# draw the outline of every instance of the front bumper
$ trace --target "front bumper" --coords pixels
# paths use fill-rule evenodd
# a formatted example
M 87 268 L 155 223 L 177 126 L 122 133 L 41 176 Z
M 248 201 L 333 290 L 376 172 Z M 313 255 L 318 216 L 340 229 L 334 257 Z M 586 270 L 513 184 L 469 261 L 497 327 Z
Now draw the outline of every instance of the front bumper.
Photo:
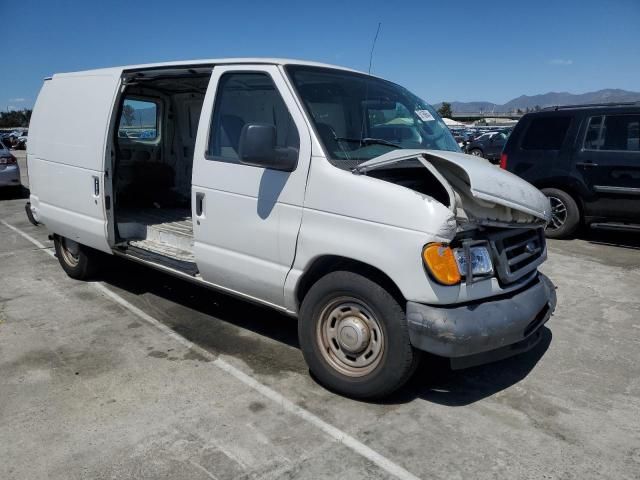
M 16 186 L 20 185 L 20 171 L 18 165 L 2 165 L 0 168 L 0 187 L 9 186 Z
M 443 307 L 426 305 L 414 302 L 407 302 L 407 317 L 411 342 L 413 346 L 421 350 L 452 359 L 452 366 L 459 368 L 493 361 L 525 351 L 533 347 L 542 338 L 538 329 L 548 321 L 556 306 L 555 285 L 544 275 L 539 273 L 534 284 L 517 293 L 494 300 L 489 299 L 460 306 Z

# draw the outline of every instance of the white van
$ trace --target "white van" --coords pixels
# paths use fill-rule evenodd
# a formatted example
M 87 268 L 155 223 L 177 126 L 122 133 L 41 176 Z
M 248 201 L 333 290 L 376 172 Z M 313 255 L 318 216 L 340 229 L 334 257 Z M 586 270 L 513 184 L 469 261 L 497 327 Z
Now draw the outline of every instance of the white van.
M 299 317 L 299 342 L 310 369 L 325 386 L 352 397 L 379 397 L 394 391 L 410 377 L 422 351 L 450 358 L 455 369 L 494 360 L 531 348 L 541 337 L 541 328 L 555 309 L 555 288 L 536 268 L 547 258 L 543 229 L 551 214 L 548 199 L 530 184 L 480 158 L 462 154 L 452 135 L 430 105 L 396 84 L 352 70 L 309 62 L 252 58 L 163 63 L 58 74 L 44 81 L 31 120 L 28 153 L 32 213 L 52 234 L 60 264 L 73 279 L 89 277 L 104 254 L 118 255 Z

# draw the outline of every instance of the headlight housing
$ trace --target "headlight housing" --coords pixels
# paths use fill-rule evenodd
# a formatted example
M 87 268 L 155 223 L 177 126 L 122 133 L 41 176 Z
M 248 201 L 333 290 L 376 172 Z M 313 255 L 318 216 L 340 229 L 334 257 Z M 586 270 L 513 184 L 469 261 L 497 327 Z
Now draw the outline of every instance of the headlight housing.
M 471 246 L 452 249 L 448 246 L 438 243 L 433 243 L 425 246 L 422 252 L 423 261 L 433 278 L 438 282 L 444 285 L 455 285 L 461 282 L 463 276 L 469 282 L 473 281 L 473 276 L 487 276 L 492 275 L 494 271 L 489 250 L 486 246 Z
M 493 274 L 493 267 L 490 253 L 487 247 L 483 246 L 473 246 L 468 248 L 468 259 L 467 257 L 467 249 L 463 248 L 458 248 L 454 249 L 454 255 L 460 274 L 468 277 L 469 273 L 473 276 L 487 276 Z M 471 269 L 469 272 L 468 260 L 469 260 Z

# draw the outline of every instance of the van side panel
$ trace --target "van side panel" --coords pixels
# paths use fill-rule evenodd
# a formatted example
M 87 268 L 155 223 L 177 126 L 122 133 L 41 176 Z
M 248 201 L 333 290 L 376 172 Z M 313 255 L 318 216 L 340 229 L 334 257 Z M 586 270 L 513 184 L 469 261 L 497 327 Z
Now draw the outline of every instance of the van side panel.
M 39 219 L 52 232 L 105 252 L 111 251 L 107 238 L 107 224 L 104 197 L 104 187 L 106 144 L 110 121 L 120 81 L 119 70 L 111 70 L 102 74 L 81 75 L 75 74 L 56 75 L 50 80 L 45 81 L 37 100 L 32 117 L 27 157 L 31 192 L 31 201 Z

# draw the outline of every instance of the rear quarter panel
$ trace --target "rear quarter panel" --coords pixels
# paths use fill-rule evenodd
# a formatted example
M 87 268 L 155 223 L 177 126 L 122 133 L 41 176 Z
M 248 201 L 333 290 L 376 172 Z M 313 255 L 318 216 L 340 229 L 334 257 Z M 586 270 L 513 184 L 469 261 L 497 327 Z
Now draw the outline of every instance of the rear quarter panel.
M 545 116 L 572 116 L 571 122 L 563 143 L 559 150 L 526 150 L 521 147 L 531 121 L 541 116 L 536 114 L 523 116 L 508 139 L 503 151 L 507 156 L 507 170 L 513 173 L 539 188 L 561 184 L 567 181 L 570 173 L 572 150 L 579 126 L 580 118 L 572 114 L 560 111 L 546 113 Z

